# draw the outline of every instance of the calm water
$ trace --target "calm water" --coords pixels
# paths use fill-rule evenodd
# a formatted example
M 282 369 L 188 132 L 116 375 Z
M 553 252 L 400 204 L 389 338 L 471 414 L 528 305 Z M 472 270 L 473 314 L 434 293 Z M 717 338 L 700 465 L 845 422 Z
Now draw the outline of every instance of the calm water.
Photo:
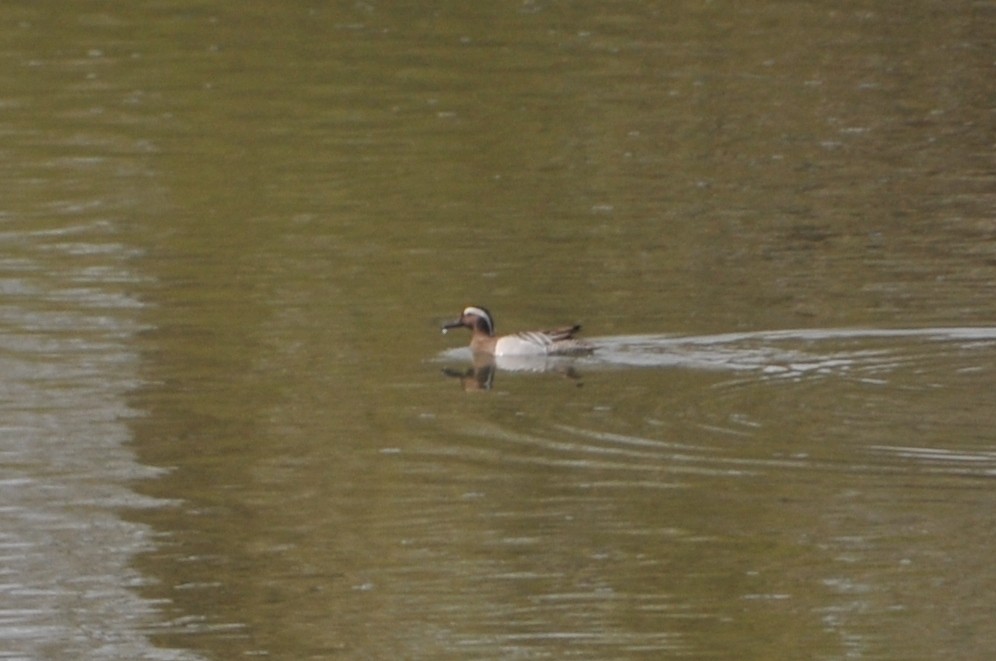
M 992 108 L 996 7 L 987 2 L 884 2 L 873 3 L 462 3 L 78 2 L 53 12 L 42 3 L 6 2 L 0 15 L 0 659 L 485 658 L 988 659 L 996 645 L 996 304 L 996 208 Z M 570 363 L 474 365 L 461 334 L 440 336 L 439 325 L 471 303 L 491 307 L 501 332 L 580 321 L 599 351 Z

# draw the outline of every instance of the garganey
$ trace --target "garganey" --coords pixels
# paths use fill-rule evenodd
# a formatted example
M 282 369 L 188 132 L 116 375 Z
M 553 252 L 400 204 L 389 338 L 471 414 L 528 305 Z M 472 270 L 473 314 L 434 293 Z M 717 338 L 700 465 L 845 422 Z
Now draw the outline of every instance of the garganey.
M 580 324 L 551 330 L 522 332 L 510 335 L 496 336 L 494 320 L 489 311 L 482 307 L 471 306 L 464 309 L 460 318 L 443 326 L 441 331 L 445 333 L 452 328 L 468 327 L 472 332 L 470 348 L 475 354 L 486 354 L 496 356 L 504 356 L 581 355 L 591 353 L 595 347 L 574 337 L 580 329 Z

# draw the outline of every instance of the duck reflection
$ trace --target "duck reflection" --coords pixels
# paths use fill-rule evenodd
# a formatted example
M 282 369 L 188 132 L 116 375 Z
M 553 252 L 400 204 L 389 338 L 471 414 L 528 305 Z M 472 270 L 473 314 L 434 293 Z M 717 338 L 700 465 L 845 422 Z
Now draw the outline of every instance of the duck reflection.
M 472 365 L 463 369 L 447 367 L 442 369 L 443 375 L 459 379 L 464 391 L 474 391 L 491 390 L 494 384 L 495 376 L 497 371 L 516 372 L 554 373 L 575 381 L 576 386 L 581 387 L 581 375 L 569 361 L 553 359 L 545 356 L 498 356 L 477 352 L 472 355 Z

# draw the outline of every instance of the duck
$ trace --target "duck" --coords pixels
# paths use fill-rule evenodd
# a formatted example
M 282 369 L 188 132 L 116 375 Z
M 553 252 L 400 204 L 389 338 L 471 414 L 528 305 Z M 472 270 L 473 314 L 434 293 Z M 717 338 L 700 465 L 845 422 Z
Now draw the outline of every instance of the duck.
M 574 336 L 581 330 L 581 325 L 573 325 L 549 330 L 521 332 L 497 337 L 493 315 L 485 308 L 478 306 L 465 307 L 459 318 L 442 326 L 442 333 L 445 334 L 452 329 L 464 327 L 471 329 L 470 349 L 476 354 L 495 356 L 575 356 L 588 354 L 594 351 L 594 346 Z

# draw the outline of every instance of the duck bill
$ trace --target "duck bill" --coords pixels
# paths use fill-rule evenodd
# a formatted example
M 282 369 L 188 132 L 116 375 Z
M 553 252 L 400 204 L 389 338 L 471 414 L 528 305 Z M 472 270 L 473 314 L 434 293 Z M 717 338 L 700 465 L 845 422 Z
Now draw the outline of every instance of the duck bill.
M 442 334 L 447 334 L 449 330 L 463 327 L 464 325 L 461 320 L 457 320 L 444 324 L 441 328 Z

